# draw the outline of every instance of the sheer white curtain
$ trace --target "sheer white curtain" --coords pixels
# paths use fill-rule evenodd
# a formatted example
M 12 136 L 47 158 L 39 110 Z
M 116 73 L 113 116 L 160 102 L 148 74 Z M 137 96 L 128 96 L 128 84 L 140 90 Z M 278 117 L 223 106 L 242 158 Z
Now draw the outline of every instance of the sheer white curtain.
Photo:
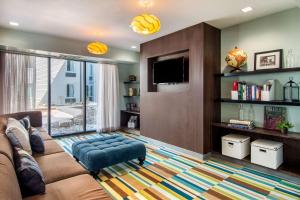
M 97 89 L 98 93 L 97 104 L 97 131 L 102 132 L 108 132 L 117 130 L 120 126 L 120 121 L 119 98 L 119 85 L 118 66 L 111 64 L 104 64 L 100 63 L 98 69 L 98 74 Z
M 4 113 L 11 113 L 24 111 L 28 110 L 32 110 L 35 106 L 35 88 L 36 70 L 35 57 L 31 56 L 17 54 L 5 53 L 4 60 L 4 84 L 3 91 L 5 96 L 3 99 L 3 107 Z

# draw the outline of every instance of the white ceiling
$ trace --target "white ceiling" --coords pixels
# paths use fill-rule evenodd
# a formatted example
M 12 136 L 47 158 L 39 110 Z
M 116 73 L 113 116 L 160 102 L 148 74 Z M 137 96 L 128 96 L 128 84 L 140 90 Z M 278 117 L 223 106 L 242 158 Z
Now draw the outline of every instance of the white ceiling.
M 126 49 L 130 49 L 131 45 L 138 45 L 142 43 L 162 36 L 192 25 L 202 22 L 207 22 L 219 28 L 225 28 L 243 22 L 291 8 L 299 6 L 299 0 L 153 0 L 155 4 L 150 8 L 144 8 L 139 5 L 137 0 L 0 0 L 0 26 L 13 28 L 7 24 L 11 21 L 17 21 L 20 25 L 14 29 L 42 33 L 87 41 L 100 40 L 110 45 Z M 134 33 L 129 27 L 132 17 L 142 13 L 149 13 L 154 14 L 161 19 L 161 28 L 160 32 L 150 36 L 144 36 Z M 241 9 L 247 6 L 251 6 L 254 10 L 249 13 L 242 13 Z

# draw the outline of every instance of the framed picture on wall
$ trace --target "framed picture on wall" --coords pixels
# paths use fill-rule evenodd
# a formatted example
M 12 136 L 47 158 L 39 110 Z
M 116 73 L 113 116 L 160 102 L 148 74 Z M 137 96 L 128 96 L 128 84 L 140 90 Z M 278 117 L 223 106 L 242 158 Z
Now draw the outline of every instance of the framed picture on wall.
M 277 69 L 282 67 L 282 57 L 283 51 L 282 49 L 278 49 L 278 50 L 267 51 L 263 52 L 258 52 L 254 54 L 254 70 L 264 70 L 273 69 Z

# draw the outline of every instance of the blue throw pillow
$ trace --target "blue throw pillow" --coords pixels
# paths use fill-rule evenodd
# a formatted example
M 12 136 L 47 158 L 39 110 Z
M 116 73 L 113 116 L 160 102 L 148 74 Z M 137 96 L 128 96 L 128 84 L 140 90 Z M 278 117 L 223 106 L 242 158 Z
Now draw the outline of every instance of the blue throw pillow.
M 30 117 L 28 116 L 27 116 L 19 120 L 19 121 L 24 127 L 29 133 L 31 129 Z
M 40 169 L 38 164 L 32 156 L 27 152 L 21 149 L 17 148 L 15 148 L 15 154 L 14 156 L 16 169 L 16 173 L 18 177 L 23 197 L 24 196 L 26 196 L 38 194 L 44 194 L 46 189 L 45 184 L 44 177 L 41 170 Z
M 30 135 L 29 138 L 30 136 L 30 143 L 32 151 L 36 153 L 44 153 L 45 149 L 44 142 L 41 135 L 40 136 L 40 132 L 38 130 L 34 130 Z

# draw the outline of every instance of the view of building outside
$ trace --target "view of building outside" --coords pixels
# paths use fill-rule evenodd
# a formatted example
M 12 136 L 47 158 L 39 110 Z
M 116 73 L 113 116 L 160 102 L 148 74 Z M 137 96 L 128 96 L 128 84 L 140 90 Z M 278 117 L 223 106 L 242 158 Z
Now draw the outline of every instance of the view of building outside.
M 78 61 L 73 61 L 61 59 L 51 59 L 51 135 L 58 135 L 84 131 L 83 130 L 83 99 L 84 95 L 83 84 L 83 63 Z
M 87 118 L 86 123 L 87 123 L 86 128 L 87 131 L 94 130 L 96 130 L 96 125 L 97 105 L 97 101 L 96 101 L 98 93 L 95 91 L 97 91 L 95 87 L 96 86 L 97 74 L 98 74 L 97 71 L 98 67 L 95 66 L 98 64 L 92 63 L 86 63 L 86 95 L 87 93 L 86 100 L 86 113 Z
M 84 116 L 83 109 L 84 88 L 83 69 L 83 62 L 68 60 L 51 58 L 51 70 L 50 74 L 51 80 L 51 135 L 61 135 L 83 131 L 83 120 Z M 36 110 L 42 111 L 44 128 L 47 128 L 48 124 L 48 69 L 47 58 L 36 57 L 36 89 L 35 104 Z M 86 68 L 86 110 L 87 114 L 86 125 L 86 130 L 96 130 L 96 107 L 95 80 L 96 82 L 95 73 L 95 64 L 91 63 L 87 63 Z

